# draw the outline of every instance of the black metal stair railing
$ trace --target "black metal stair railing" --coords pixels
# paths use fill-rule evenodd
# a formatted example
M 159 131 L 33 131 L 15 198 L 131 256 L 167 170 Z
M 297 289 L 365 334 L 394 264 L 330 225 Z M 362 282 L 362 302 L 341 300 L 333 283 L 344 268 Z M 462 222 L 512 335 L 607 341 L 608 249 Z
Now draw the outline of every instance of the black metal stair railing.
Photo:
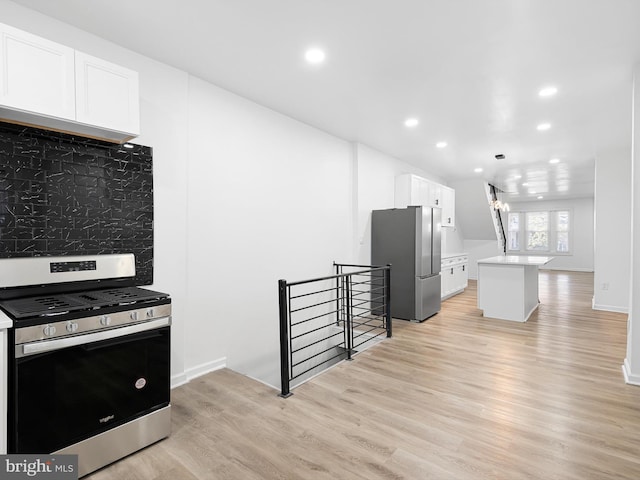
M 392 324 L 390 312 L 390 266 L 372 266 L 334 263 L 335 275 L 307 280 L 292 282 L 278 281 L 279 295 L 280 351 L 281 373 L 281 396 L 288 397 L 291 393 L 291 389 L 342 360 L 350 360 L 356 352 L 392 335 Z
M 502 245 L 503 251 L 506 255 L 507 247 L 507 239 L 502 219 L 502 216 L 499 209 L 494 209 L 501 238 Z M 496 187 L 490 184 L 489 184 L 491 196 L 493 201 L 497 201 L 498 200 Z

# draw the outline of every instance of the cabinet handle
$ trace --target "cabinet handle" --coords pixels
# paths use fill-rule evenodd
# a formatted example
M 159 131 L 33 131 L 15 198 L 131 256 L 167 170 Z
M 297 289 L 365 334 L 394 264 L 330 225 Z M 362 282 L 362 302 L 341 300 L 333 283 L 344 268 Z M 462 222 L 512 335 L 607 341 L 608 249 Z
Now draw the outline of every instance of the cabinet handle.
M 451 221 L 451 217 L 448 217 L 448 222 L 450 225 Z
M 465 271 L 466 265 L 463 265 L 462 267 L 462 271 Z
M 439 205 L 439 201 L 437 198 L 435 201 L 435 205 Z
M 453 276 L 454 271 L 453 267 L 452 269 L 451 267 L 451 273 Z

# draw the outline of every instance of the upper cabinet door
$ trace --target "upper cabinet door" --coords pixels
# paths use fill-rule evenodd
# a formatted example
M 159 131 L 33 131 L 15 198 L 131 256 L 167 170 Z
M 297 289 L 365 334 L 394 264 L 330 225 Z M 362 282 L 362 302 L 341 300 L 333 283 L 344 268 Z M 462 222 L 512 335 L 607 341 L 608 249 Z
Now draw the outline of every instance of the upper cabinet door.
M 139 96 L 138 76 L 136 72 L 95 57 L 75 51 L 76 69 L 76 121 L 134 135 L 139 135 Z
M 74 61 L 74 50 L 42 38 L 0 23 L 0 104 L 13 109 L 27 111 L 37 111 L 44 115 L 67 119 L 73 119 L 75 115 Z
M 441 186 L 442 196 L 442 226 L 451 227 L 455 227 L 455 190 L 449 187 Z
M 434 207 L 438 207 L 442 208 L 442 190 L 441 185 L 434 182 L 429 182 L 429 190 L 428 205 Z
M 444 214 L 445 195 L 450 195 L 450 192 L 444 192 L 449 188 L 434 182 L 413 174 L 402 174 L 395 177 L 395 208 L 403 208 L 410 205 L 419 205 L 429 207 L 439 207 L 443 209 L 443 225 L 445 225 Z M 451 215 L 449 226 L 452 226 L 453 219 Z

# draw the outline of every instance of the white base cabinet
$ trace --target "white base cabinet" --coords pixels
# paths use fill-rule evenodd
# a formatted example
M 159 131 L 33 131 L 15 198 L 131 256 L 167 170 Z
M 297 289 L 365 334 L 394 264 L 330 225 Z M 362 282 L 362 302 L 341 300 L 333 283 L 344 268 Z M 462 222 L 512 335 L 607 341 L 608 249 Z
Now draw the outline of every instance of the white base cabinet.
M 441 263 L 441 299 L 445 299 L 462 292 L 468 285 L 468 256 L 465 254 L 458 254 L 454 256 L 443 256 Z
M 136 72 L 4 24 L 0 24 L 0 120 L 69 133 L 76 133 L 88 137 L 122 143 L 139 135 L 139 97 L 138 76 Z
M 539 303 L 538 286 L 538 268 L 553 260 L 553 257 L 531 256 L 497 256 L 478 260 L 477 299 L 478 308 L 482 310 L 485 317 L 521 322 L 525 322 L 538 307 Z

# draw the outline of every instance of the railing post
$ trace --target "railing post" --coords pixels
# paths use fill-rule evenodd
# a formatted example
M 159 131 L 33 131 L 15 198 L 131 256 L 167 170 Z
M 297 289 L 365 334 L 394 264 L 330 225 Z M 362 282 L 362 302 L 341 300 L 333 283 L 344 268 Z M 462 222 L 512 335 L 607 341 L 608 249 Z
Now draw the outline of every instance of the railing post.
M 340 321 L 340 281 L 338 276 L 341 272 L 341 267 L 334 260 L 333 264 L 335 269 L 336 281 L 336 326 L 339 327 Z
M 386 322 L 386 326 L 387 338 L 390 338 L 392 335 L 392 329 L 391 306 L 391 265 L 387 263 L 387 267 L 384 271 L 385 297 L 385 302 L 386 308 L 385 312 Z
M 282 279 L 278 281 L 279 295 L 279 316 L 280 338 L 280 351 L 281 373 L 281 397 L 286 398 L 292 395 L 290 391 L 290 374 L 289 335 L 287 295 L 287 281 Z
M 342 324 L 343 332 L 343 339 L 345 351 L 348 353 L 349 351 L 349 335 L 347 319 L 348 315 L 347 291 L 347 284 L 348 276 L 342 276 L 342 275 L 338 277 L 340 299 L 339 304 L 339 320 Z
M 346 344 L 347 353 L 347 360 L 352 360 L 352 346 L 353 342 L 352 319 L 352 314 L 351 309 L 352 305 L 351 298 L 351 275 L 344 276 L 345 293 L 345 297 L 344 301 L 346 302 L 345 311 L 345 319 L 344 317 L 347 345 Z

